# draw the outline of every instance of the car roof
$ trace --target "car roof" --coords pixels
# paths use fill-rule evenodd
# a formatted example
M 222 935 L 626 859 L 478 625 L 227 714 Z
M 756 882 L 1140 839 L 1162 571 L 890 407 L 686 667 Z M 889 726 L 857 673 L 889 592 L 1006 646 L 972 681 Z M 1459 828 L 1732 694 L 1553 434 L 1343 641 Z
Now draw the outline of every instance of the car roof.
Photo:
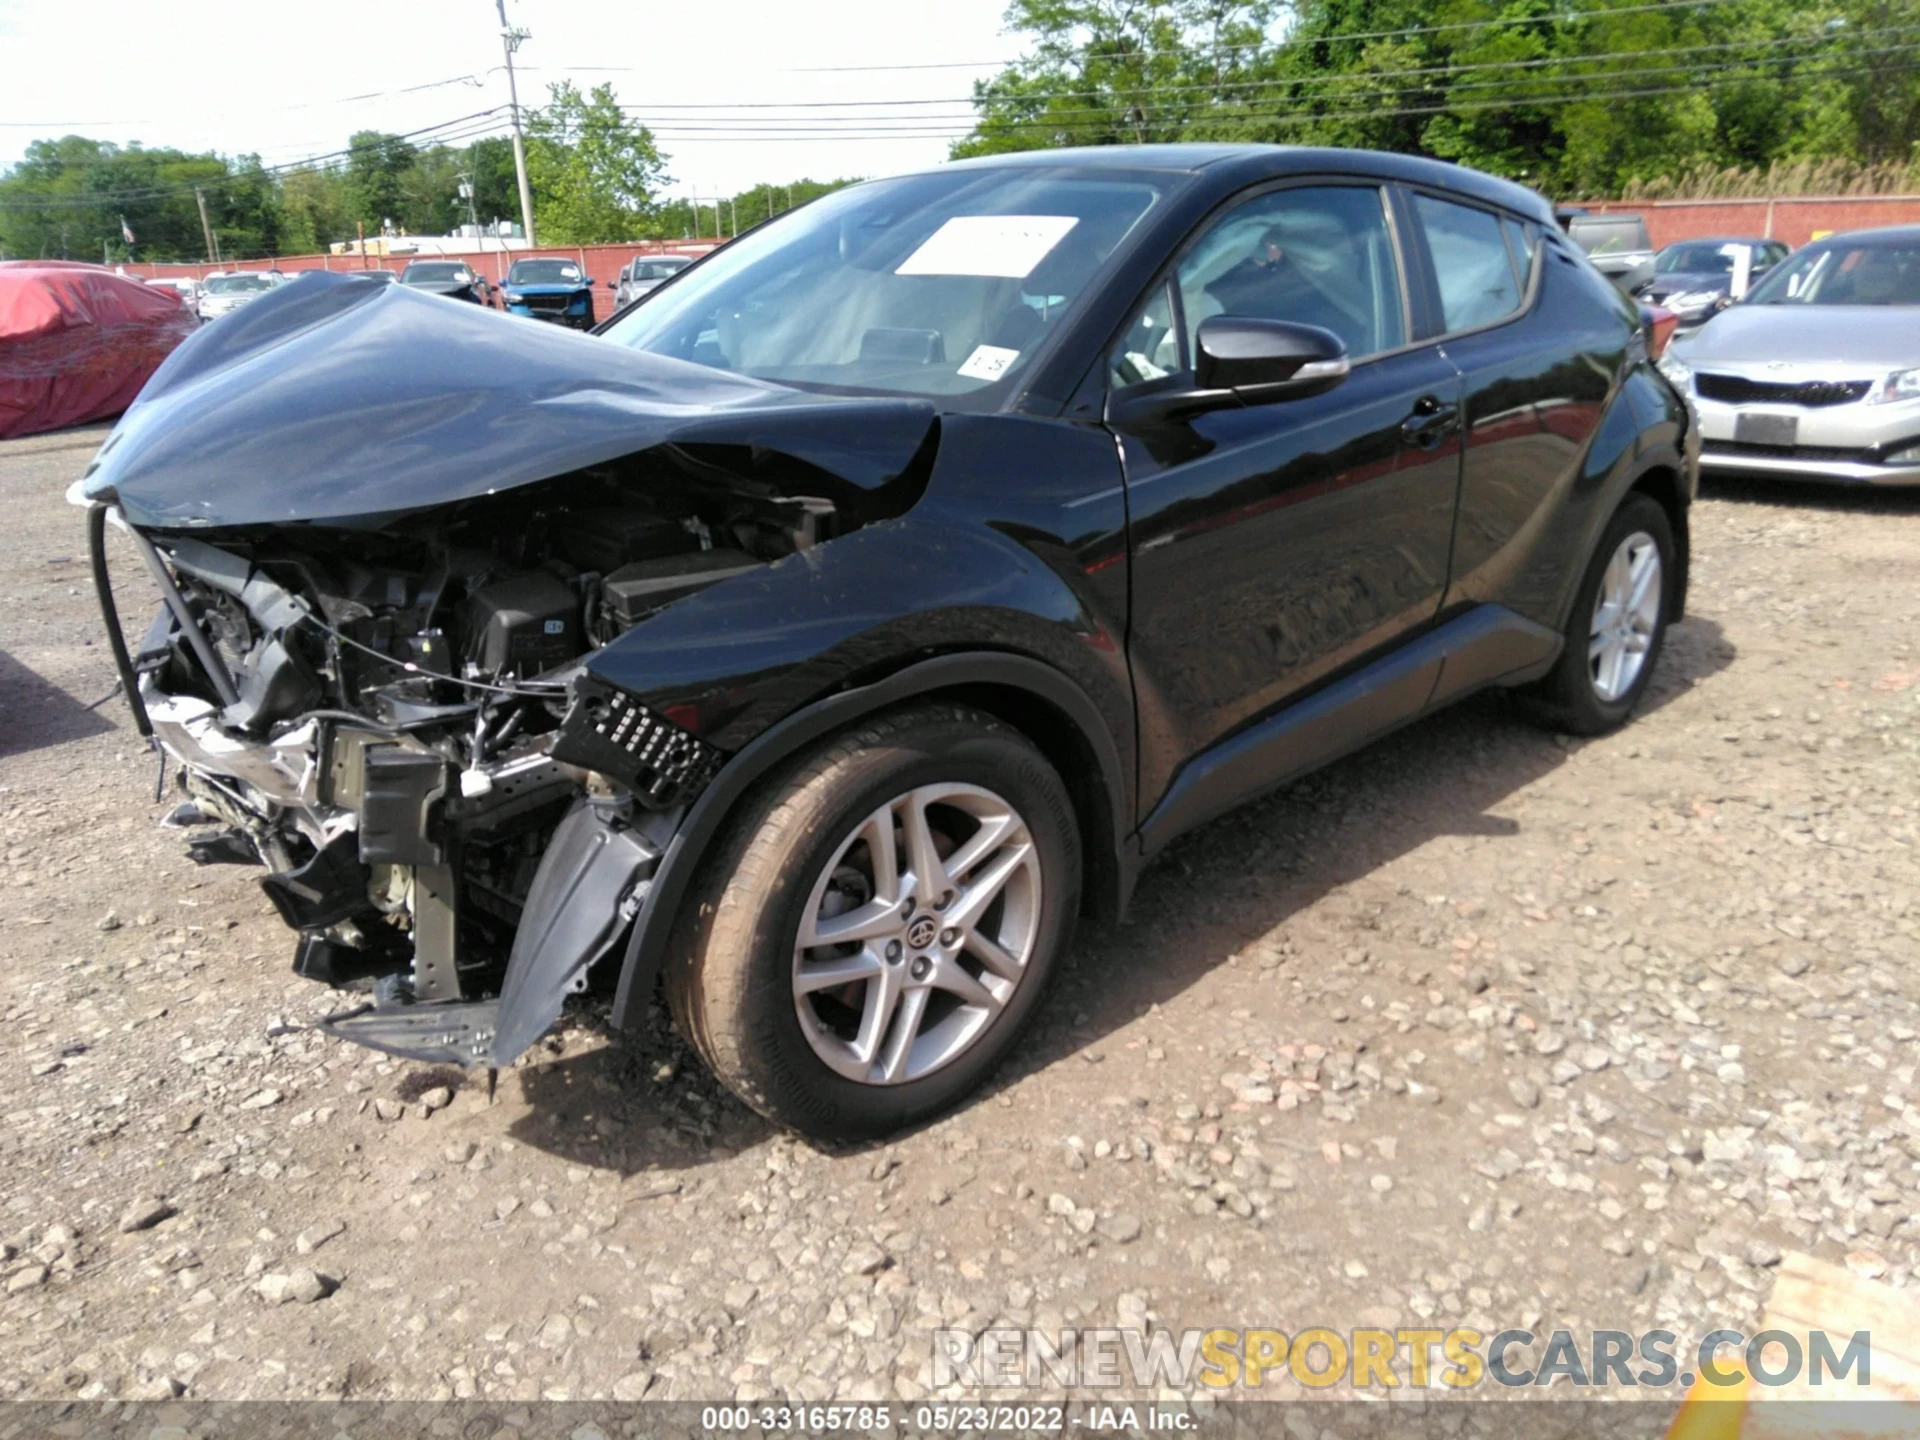
M 1882 241 L 1898 244 L 1920 244 L 1920 224 L 1865 228 L 1837 233 L 1821 237 L 1809 244 L 1828 245 L 1843 243 L 1858 243 L 1864 241 Z
M 1690 237 L 1672 242 L 1662 249 L 1670 249 L 1685 245 L 1741 244 L 1752 246 L 1757 246 L 1784 242 L 1775 240 L 1771 238 L 1746 235 L 1714 235 Z
M 1124 172 L 1218 174 L 1246 184 L 1269 178 L 1326 173 L 1351 174 L 1453 191 L 1524 214 L 1545 224 L 1554 223 L 1553 209 L 1543 197 L 1523 186 L 1468 168 L 1426 158 L 1373 150 L 1254 144 L 1151 144 L 1079 147 L 1015 153 L 951 162 L 940 169 L 1040 168 L 1101 173 Z

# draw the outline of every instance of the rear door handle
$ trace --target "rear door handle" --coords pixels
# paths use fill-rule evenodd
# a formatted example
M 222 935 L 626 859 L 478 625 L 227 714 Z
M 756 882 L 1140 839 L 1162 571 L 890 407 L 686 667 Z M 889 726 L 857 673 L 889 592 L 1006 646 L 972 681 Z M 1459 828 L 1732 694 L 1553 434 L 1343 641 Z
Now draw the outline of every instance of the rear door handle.
M 1430 395 L 1421 397 L 1415 404 L 1413 413 L 1402 422 L 1401 431 L 1405 443 L 1429 450 L 1437 448 L 1446 435 L 1458 427 L 1458 407 Z

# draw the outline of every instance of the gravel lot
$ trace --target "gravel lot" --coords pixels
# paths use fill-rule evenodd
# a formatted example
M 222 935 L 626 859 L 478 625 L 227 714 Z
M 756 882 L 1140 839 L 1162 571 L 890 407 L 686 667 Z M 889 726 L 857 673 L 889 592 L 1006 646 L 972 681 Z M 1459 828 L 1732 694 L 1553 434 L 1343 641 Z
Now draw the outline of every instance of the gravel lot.
M 289 973 L 290 943 L 244 868 L 195 869 L 152 805 L 155 766 L 110 692 L 78 513 L 61 502 L 103 429 L 0 444 L 0 826 L 7 1101 L 0 1133 L 0 1397 L 921 1398 L 933 1328 L 953 1324 L 1347 1327 L 1373 1324 L 1708 1329 L 1757 1319 L 1780 1251 L 1799 1248 L 1908 1288 L 1920 1272 L 1920 867 L 1914 862 L 1920 797 L 1920 497 L 1721 488 L 1696 508 L 1694 597 L 1637 723 L 1599 742 L 1556 742 L 1486 696 L 1189 837 L 1146 877 L 1129 926 L 1083 932 L 1046 1021 L 991 1091 L 943 1122 L 878 1149 L 825 1154 L 774 1132 L 718 1090 L 666 1031 L 610 1039 L 590 1004 L 498 1085 L 390 1061 L 299 1029 L 338 1000 Z M 122 612 L 141 625 L 153 597 L 121 549 Z

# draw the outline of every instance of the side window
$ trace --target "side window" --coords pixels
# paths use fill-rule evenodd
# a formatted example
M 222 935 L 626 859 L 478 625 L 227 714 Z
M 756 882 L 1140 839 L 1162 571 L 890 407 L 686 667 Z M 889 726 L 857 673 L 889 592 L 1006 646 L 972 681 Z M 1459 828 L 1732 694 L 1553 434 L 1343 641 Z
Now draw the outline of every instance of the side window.
M 1520 287 L 1499 218 L 1490 212 L 1416 193 L 1413 204 L 1425 233 L 1436 274 L 1445 331 L 1455 332 L 1494 322 L 1518 310 L 1521 300 Z
M 1398 271 L 1381 190 L 1370 186 L 1309 186 L 1274 191 L 1243 202 L 1219 217 L 1188 251 L 1176 270 L 1188 354 L 1193 353 L 1195 332 L 1204 320 L 1221 314 L 1313 324 L 1335 332 L 1354 360 L 1405 344 L 1408 334 Z
M 1524 295 L 1532 273 L 1533 263 L 1538 244 L 1539 227 L 1531 223 L 1524 223 L 1503 216 L 1501 223 L 1515 267 L 1521 293 Z
M 1109 361 L 1109 383 L 1112 388 L 1119 389 L 1162 378 L 1185 368 L 1183 348 L 1174 325 L 1170 284 L 1161 284 L 1149 297 L 1127 328 Z

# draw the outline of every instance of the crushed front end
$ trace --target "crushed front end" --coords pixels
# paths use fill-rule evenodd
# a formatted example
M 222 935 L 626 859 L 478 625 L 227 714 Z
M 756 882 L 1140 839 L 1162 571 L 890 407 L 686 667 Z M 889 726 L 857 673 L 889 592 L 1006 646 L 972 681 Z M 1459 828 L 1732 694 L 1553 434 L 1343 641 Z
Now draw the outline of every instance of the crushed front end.
M 263 863 L 262 888 L 296 937 L 292 968 L 315 981 L 364 992 L 358 1008 L 325 1023 L 343 1037 L 416 1059 L 502 1066 L 535 1041 L 629 931 L 656 865 L 687 807 L 724 761 L 723 753 L 584 668 L 591 654 L 678 599 L 755 571 L 817 540 L 831 506 L 734 492 L 686 475 L 668 509 L 638 498 L 670 458 L 642 457 L 502 496 L 394 518 L 372 528 L 277 524 L 185 533 L 130 526 L 108 507 L 94 508 L 94 560 L 111 638 L 121 640 L 100 536 L 111 522 L 129 537 L 164 598 L 138 645 L 123 646 L 126 675 L 177 795 L 169 823 L 189 829 L 196 859 Z
M 315 980 L 360 991 L 358 1011 L 330 1022 L 337 1034 L 406 1056 L 500 1066 L 536 1041 L 602 958 L 636 955 L 654 871 L 689 807 L 726 760 L 712 716 L 614 685 L 593 667 L 659 635 L 663 617 L 709 601 L 726 614 L 751 613 L 768 567 L 808 564 L 804 551 L 909 508 L 924 485 L 938 424 L 927 404 L 826 397 L 527 325 L 396 287 L 309 274 L 174 349 L 103 445 L 70 497 L 88 509 L 96 589 L 136 725 L 157 744 L 196 858 L 261 862 L 266 893 L 295 934 L 294 968 Z M 122 530 L 164 599 L 145 634 L 120 626 L 107 569 L 110 529 Z M 631 686 L 687 650 L 727 642 L 727 618 L 685 625 L 649 664 L 614 666 Z

